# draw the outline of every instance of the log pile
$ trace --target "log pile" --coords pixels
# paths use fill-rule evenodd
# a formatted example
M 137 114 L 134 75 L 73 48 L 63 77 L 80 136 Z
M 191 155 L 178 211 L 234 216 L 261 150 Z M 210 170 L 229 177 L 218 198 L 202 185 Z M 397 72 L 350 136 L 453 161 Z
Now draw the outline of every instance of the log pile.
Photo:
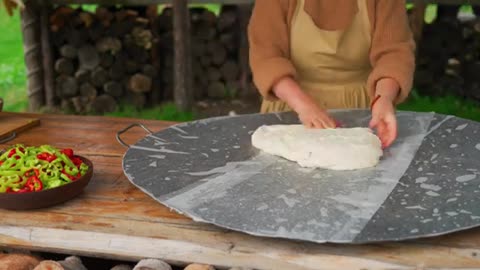
M 478 76 L 478 70 L 480 70 L 480 20 L 476 19 L 472 21 L 461 21 L 457 19 L 455 7 L 443 7 L 440 11 L 436 19 L 432 24 L 425 24 L 422 39 L 418 47 L 417 60 L 417 67 L 415 75 L 414 85 L 419 94 L 433 97 L 450 95 L 459 96 L 480 101 L 480 76 Z
M 98 6 L 94 12 L 62 6 L 54 8 L 49 18 L 53 56 L 53 67 L 55 75 L 55 103 L 62 108 L 79 114 L 92 112 L 100 114 L 112 111 L 122 103 L 129 103 L 138 108 L 172 100 L 174 83 L 173 68 L 173 55 L 174 50 L 172 9 L 167 7 L 159 14 L 146 8 L 112 7 Z M 251 74 L 246 61 L 248 57 L 248 46 L 242 43 L 242 32 L 246 32 L 246 27 L 249 17 L 244 8 L 231 5 L 225 5 L 218 16 L 205 8 L 190 8 L 192 73 L 194 78 L 193 88 L 194 98 L 200 100 L 208 98 L 219 99 L 237 96 L 241 89 L 252 88 Z
M 193 87 L 194 96 L 196 100 L 207 98 L 217 99 L 235 96 L 239 90 L 241 70 L 239 60 L 239 41 L 241 32 L 237 7 L 225 5 L 222 9 L 218 17 L 209 10 L 202 8 L 194 8 L 190 9 L 191 30 L 192 66 L 194 80 Z M 172 13 L 172 9 L 165 9 L 158 20 L 162 52 L 164 54 L 162 71 L 163 71 L 162 77 L 165 99 L 171 99 L 173 95 L 173 76 L 172 72 L 173 62 L 173 52 Z
M 79 9 L 73 9 L 69 7 L 57 7 L 50 16 L 50 27 L 54 54 L 55 88 L 57 101 L 63 109 L 79 113 L 94 112 L 99 114 L 114 111 L 120 101 L 130 102 L 139 107 L 144 106 L 148 97 L 154 90 L 152 81 L 159 71 L 152 64 L 151 53 L 153 38 L 148 19 L 135 10 L 126 8 L 119 9 L 113 8 L 98 7 L 94 13 Z

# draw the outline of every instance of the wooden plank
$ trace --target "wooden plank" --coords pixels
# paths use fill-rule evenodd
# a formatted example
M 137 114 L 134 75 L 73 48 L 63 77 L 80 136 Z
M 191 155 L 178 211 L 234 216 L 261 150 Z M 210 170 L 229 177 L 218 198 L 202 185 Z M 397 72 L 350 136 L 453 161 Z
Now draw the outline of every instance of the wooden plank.
M 316 245 L 312 244 L 268 239 L 263 240 L 237 235 L 231 238 L 231 242 L 225 245 L 206 245 L 196 242 L 166 238 L 137 237 L 124 234 L 115 234 L 73 230 L 32 227 L 0 226 L 0 245 L 30 249 L 40 249 L 72 254 L 79 253 L 84 255 L 95 256 L 101 254 L 105 257 L 135 260 L 148 257 L 153 258 L 160 258 L 174 264 L 183 265 L 192 262 L 211 264 L 222 267 L 244 266 L 259 269 L 407 269 L 472 269 L 478 269 L 480 261 L 471 254 L 480 252 L 478 247 L 469 249 L 435 246 L 391 244 L 363 246 Z
M 172 124 L 159 121 L 119 118 L 88 116 L 9 114 L 41 118 L 41 125 L 23 133 L 11 143 L 27 143 L 33 145 L 48 143 L 64 146 L 74 146 L 75 150 L 93 161 L 95 168 L 94 176 L 90 184 L 80 196 L 66 203 L 48 208 L 31 211 L 16 211 L 0 210 L 0 246 L 120 259 L 137 260 L 147 257 L 159 258 L 181 265 L 193 262 L 211 264 L 221 267 L 246 266 L 259 269 L 451 269 L 480 269 L 480 229 L 474 229 L 445 236 L 404 242 L 363 245 L 347 245 L 317 244 L 279 239 L 257 237 L 194 221 L 179 214 L 158 203 L 131 184 L 125 176 L 121 166 L 123 155 L 126 149 L 115 142 L 115 132 L 134 122 L 142 122 L 156 132 Z M 124 134 L 125 140 L 134 141 L 146 136 L 142 129 L 133 129 Z
M 30 128 L 39 125 L 39 119 L 31 117 L 23 117 L 11 115 L 7 113 L 0 112 L 0 141 L 6 140 L 10 137 L 15 136 L 19 133 Z

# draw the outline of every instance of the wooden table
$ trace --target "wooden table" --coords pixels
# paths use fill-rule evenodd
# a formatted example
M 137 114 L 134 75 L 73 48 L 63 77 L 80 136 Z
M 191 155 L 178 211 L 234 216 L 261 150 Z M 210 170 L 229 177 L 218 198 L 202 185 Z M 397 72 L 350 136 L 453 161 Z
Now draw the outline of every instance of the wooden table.
M 21 134 L 8 144 L 21 143 L 31 145 L 50 144 L 59 147 L 72 147 L 80 154 L 92 160 L 94 164 L 94 177 L 82 195 L 66 203 L 46 209 L 20 212 L 0 210 L 0 246 L 72 254 L 130 260 L 137 260 L 148 257 L 160 258 L 174 264 L 182 265 L 193 262 L 212 264 L 220 268 L 228 266 L 246 266 L 258 269 L 458 269 L 480 269 L 480 228 L 445 236 L 406 242 L 369 245 L 349 245 L 317 244 L 250 236 L 209 225 L 198 223 L 171 211 L 155 201 L 133 186 L 124 175 L 121 164 L 126 149 L 115 140 L 116 132 L 134 122 L 144 123 L 153 131 L 158 131 L 172 124 L 167 122 L 103 117 L 48 115 L 27 115 L 41 118 L 41 125 Z M 128 143 L 133 143 L 145 136 L 144 131 L 140 128 L 131 130 L 123 136 Z

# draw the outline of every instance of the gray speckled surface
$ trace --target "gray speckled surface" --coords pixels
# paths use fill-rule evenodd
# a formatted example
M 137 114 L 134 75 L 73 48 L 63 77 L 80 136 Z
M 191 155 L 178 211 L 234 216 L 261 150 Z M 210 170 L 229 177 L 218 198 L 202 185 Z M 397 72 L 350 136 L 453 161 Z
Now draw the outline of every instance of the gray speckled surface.
M 299 121 L 292 113 L 247 115 L 209 119 L 177 125 L 157 133 L 147 136 L 129 148 L 124 157 L 123 165 L 125 173 L 132 183 L 161 203 L 197 220 L 259 236 L 277 237 L 317 242 L 358 243 L 406 239 L 441 234 L 480 225 L 480 207 L 475 203 L 480 186 L 480 124 L 462 119 L 430 113 L 398 112 L 400 132 L 395 145 L 387 150 L 379 165 L 375 168 L 352 171 L 336 171 L 304 169 L 292 162 L 262 153 L 251 145 L 250 138 L 253 131 L 262 124 L 295 124 Z M 366 126 L 369 120 L 369 111 L 333 111 L 334 116 L 349 127 Z

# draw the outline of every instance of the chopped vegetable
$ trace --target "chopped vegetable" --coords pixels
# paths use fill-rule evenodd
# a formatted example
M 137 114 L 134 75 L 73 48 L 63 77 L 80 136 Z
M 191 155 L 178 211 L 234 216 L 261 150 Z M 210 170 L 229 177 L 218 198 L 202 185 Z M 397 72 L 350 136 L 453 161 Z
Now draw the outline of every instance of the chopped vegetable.
M 23 145 L 19 144 L 11 147 L 0 155 L 0 193 L 22 193 L 39 191 L 54 188 L 77 180 L 86 174 L 89 168 L 79 157 L 74 155 L 74 151 L 68 148 L 60 150 L 50 145 L 44 145 L 37 147 L 26 147 Z

